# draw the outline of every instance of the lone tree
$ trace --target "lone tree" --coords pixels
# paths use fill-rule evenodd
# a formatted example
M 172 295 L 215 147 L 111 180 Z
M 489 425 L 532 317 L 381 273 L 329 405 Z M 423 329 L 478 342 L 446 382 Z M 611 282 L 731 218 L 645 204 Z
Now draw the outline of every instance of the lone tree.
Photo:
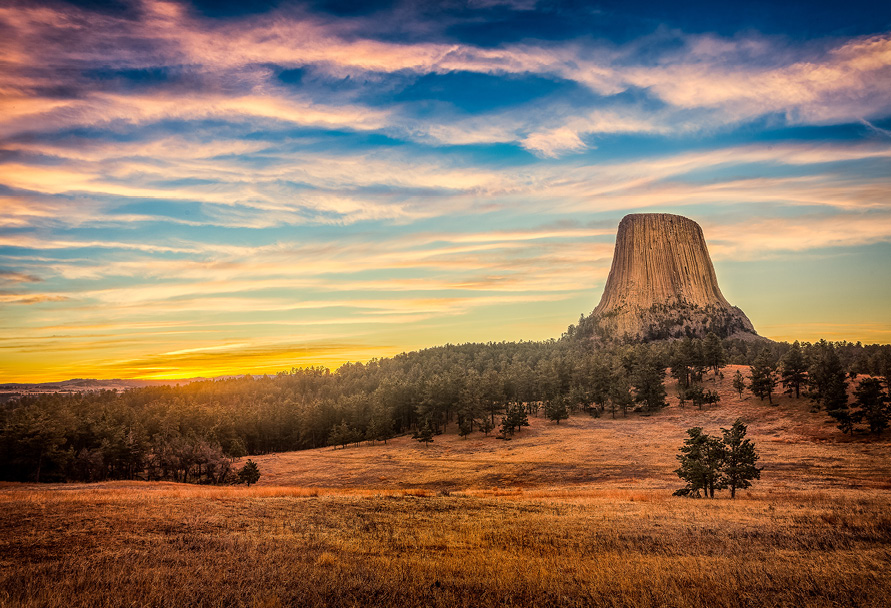
M 736 490 L 750 487 L 752 479 L 760 479 L 761 469 L 756 466 L 759 457 L 751 440 L 745 438 L 747 426 L 738 418 L 730 429 L 721 429 L 723 435 L 724 453 L 720 485 L 729 488 L 731 493 L 731 498 L 735 498 Z
M 745 380 L 744 376 L 740 370 L 736 370 L 732 381 L 733 387 L 738 393 L 739 398 L 742 399 L 743 393 L 747 386 Z
M 680 477 L 687 482 L 687 486 L 673 493 L 679 496 L 700 496 L 700 490 L 707 497 L 714 497 L 714 491 L 720 488 L 720 474 L 724 456 L 724 449 L 721 441 L 702 432 L 702 427 L 694 427 L 687 430 L 688 437 L 680 449 L 681 454 L 677 456 L 680 466 L 675 472 Z
M 238 477 L 239 483 L 245 483 L 248 487 L 252 484 L 257 482 L 261 475 L 258 466 L 250 459 L 248 459 L 244 466 L 238 471 Z
M 781 380 L 784 387 L 784 392 L 790 394 L 794 393 L 796 400 L 800 397 L 801 388 L 807 384 L 807 363 L 798 341 L 795 341 L 789 351 L 785 354 L 780 363 L 780 368 Z
M 430 419 L 426 419 L 424 426 L 420 428 L 414 437 L 417 441 L 422 442 L 427 446 L 429 443 L 434 441 L 433 437 L 434 433 L 430 423 Z
M 776 386 L 777 382 L 775 373 L 776 369 L 771 352 L 768 348 L 764 348 L 750 367 L 751 378 L 750 383 L 750 390 L 763 401 L 766 397 L 772 405 L 772 393 Z

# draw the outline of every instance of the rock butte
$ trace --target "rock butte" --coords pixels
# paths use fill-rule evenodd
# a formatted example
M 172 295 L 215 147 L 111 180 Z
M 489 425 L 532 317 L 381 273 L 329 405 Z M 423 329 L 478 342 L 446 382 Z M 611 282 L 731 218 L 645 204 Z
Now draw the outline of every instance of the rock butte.
M 686 336 L 702 336 L 712 330 L 722 337 L 753 338 L 757 336 L 751 322 L 740 309 L 731 305 L 721 293 L 701 228 L 696 222 L 681 216 L 658 213 L 626 215 L 619 224 L 613 261 L 601 301 L 592 314 L 592 319 L 600 329 L 600 337 L 647 339 L 679 338 Z

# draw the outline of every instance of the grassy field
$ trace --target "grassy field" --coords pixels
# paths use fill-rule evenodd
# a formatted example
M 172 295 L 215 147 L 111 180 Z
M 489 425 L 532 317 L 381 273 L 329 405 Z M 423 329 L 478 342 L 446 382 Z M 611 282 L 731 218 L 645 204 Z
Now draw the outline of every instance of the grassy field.
M 720 387 L 722 403 L 702 411 L 674 404 L 654 416 L 610 419 L 576 416 L 558 426 L 538 418 L 513 441 L 445 434 L 426 447 L 406 437 L 384 444 L 255 457 L 264 476 L 255 487 L 197 487 L 178 484 L 121 482 L 87 485 L 0 485 L 0 606 L 380 606 L 891 606 L 891 440 L 843 437 L 805 402 L 783 398 L 777 406 L 736 397 L 727 389 L 732 367 Z M 682 485 L 672 472 L 685 429 L 695 425 L 716 432 L 739 416 L 745 420 L 762 455 L 763 480 L 736 499 L 694 500 L 671 497 L 671 491 Z

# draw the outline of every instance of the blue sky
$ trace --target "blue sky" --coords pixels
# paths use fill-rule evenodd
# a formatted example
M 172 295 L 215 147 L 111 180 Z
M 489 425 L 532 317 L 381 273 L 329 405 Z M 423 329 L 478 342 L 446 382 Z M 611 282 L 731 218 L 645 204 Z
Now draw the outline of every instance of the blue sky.
M 186 3 L 149 1 L 12 3 L 0 8 L 0 380 L 41 380 L 74 377 L 176 377 L 274 371 L 307 364 L 335 365 L 443 343 L 554 338 L 597 304 L 607 275 L 618 221 L 628 212 L 677 212 L 702 224 L 725 296 L 748 313 L 759 332 L 775 339 L 891 341 L 891 6 L 862 3 L 750 3 L 724 7 L 711 3 L 557 2 L 474 0 L 459 2 Z

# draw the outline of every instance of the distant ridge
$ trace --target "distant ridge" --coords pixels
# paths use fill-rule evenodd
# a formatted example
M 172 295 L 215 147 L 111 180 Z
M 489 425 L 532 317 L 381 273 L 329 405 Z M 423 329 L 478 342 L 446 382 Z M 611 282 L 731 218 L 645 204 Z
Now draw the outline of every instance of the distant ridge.
M 177 386 L 201 381 L 234 378 L 242 375 L 229 375 L 212 378 L 196 377 L 185 379 L 85 379 L 79 378 L 60 381 L 36 383 L 0 383 L 0 391 L 71 392 L 79 392 L 105 390 L 125 390 L 131 388 L 137 388 L 149 386 Z
M 603 340 L 653 340 L 704 336 L 711 331 L 724 338 L 761 339 L 743 311 L 729 303 L 720 290 L 702 230 L 696 222 L 682 216 L 660 213 L 626 215 L 619 224 L 613 261 L 601 300 L 593 312 L 580 326 L 581 333 Z

